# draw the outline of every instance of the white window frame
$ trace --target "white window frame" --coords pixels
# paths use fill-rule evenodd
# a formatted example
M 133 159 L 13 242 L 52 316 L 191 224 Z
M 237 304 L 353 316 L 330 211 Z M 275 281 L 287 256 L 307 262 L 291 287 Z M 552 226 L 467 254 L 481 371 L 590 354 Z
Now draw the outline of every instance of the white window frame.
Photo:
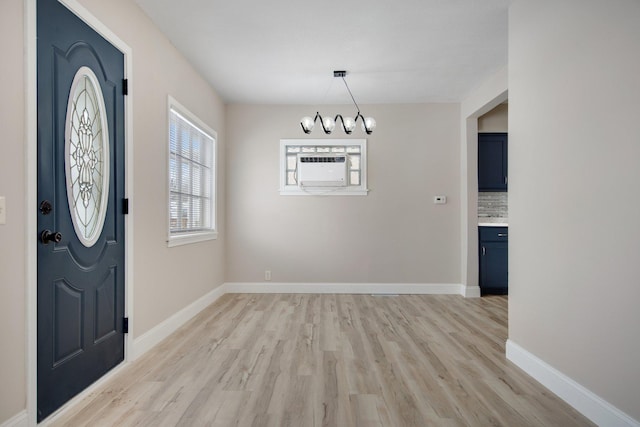
M 280 195 L 311 196 L 317 195 L 328 196 L 365 196 L 368 194 L 367 179 L 367 139 L 282 139 L 280 142 L 280 165 L 279 169 L 280 191 Z M 287 155 L 293 154 L 288 152 L 288 147 L 349 147 L 351 146 L 359 148 L 360 162 L 360 181 L 359 185 L 349 185 L 342 187 L 331 187 L 301 188 L 300 186 L 287 184 L 287 175 L 288 171 L 287 162 Z
M 166 202 L 167 212 L 167 246 L 171 247 L 216 239 L 218 235 L 216 220 L 217 198 L 216 178 L 217 172 L 217 133 L 210 127 L 172 97 L 168 95 L 167 122 L 167 196 Z M 171 182 L 170 169 L 171 149 L 170 145 L 171 115 L 172 110 L 201 132 L 213 139 L 212 155 L 211 188 L 211 228 L 197 231 L 176 233 L 171 231 L 171 208 L 170 204 L 171 198 Z

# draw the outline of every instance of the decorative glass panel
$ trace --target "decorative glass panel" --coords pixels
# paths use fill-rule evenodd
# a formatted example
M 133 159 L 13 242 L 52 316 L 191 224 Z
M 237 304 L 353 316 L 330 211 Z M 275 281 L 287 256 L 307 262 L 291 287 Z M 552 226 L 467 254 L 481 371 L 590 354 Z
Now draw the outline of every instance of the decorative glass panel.
M 350 174 L 350 185 L 360 185 L 360 172 L 358 171 L 351 171 Z
M 287 174 L 287 185 L 297 185 L 296 177 L 295 175 L 295 171 L 288 171 Z
M 297 156 L 287 156 L 287 169 L 290 170 L 295 170 L 296 168 L 297 160 Z
M 330 152 L 330 147 L 317 147 L 316 150 L 319 153 L 326 153 Z
M 287 148 L 287 152 L 290 153 L 299 153 L 300 151 L 300 147 L 298 146 L 288 146 Z
M 335 153 L 344 153 L 345 151 L 345 147 L 333 147 L 331 151 Z
M 350 155 L 349 157 L 350 165 L 350 169 L 353 170 L 359 170 L 360 168 L 360 156 L 358 155 Z
M 302 152 L 315 152 L 315 147 L 308 147 L 304 146 L 306 147 L 302 147 Z
M 68 203 L 75 232 L 82 244 L 87 247 L 94 246 L 103 229 L 109 193 L 109 141 L 104 99 L 97 77 L 89 67 L 81 67 L 77 72 L 72 83 L 67 107 L 65 127 L 65 162 Z
M 348 146 L 347 148 L 347 152 L 350 153 L 360 153 L 360 147 L 358 146 Z

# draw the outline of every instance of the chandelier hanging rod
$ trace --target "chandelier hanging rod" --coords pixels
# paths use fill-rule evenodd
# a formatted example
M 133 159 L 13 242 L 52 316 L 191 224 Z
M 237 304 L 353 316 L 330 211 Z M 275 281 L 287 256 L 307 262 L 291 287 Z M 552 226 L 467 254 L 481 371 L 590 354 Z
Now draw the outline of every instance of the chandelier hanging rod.
M 310 134 L 314 127 L 315 123 L 319 118 L 323 131 L 327 134 L 331 134 L 335 127 L 336 123 L 340 120 L 343 131 L 347 134 L 351 134 L 355 128 L 359 118 L 362 122 L 362 129 L 368 134 L 372 133 L 376 126 L 376 121 L 371 117 L 364 118 L 361 113 L 358 105 L 345 79 L 346 71 L 334 71 L 334 77 L 340 77 L 343 81 L 348 92 L 357 110 L 357 114 L 355 118 L 349 117 L 344 117 L 340 114 L 337 114 L 334 119 L 330 117 L 323 118 L 318 111 L 313 119 L 308 116 L 303 117 L 300 124 L 305 134 Z
M 334 71 L 334 77 L 340 77 L 342 80 L 358 112 L 359 115 L 360 113 L 360 109 L 345 79 L 346 71 Z

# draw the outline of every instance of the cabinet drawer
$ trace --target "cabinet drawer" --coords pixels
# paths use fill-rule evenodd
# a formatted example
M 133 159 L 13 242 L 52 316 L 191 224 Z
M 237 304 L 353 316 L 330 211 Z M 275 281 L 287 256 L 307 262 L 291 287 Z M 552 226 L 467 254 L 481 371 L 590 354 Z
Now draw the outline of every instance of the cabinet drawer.
M 479 227 L 479 238 L 480 242 L 491 241 L 501 242 L 502 241 L 508 241 L 508 227 Z

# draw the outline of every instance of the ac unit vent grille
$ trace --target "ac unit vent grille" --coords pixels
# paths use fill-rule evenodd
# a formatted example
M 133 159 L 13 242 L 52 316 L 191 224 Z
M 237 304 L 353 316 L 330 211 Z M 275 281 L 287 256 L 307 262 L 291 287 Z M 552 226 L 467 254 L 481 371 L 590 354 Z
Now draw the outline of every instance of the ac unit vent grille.
M 316 156 L 301 156 L 299 160 L 303 163 L 343 163 L 347 160 L 345 156 L 328 156 L 324 157 Z

